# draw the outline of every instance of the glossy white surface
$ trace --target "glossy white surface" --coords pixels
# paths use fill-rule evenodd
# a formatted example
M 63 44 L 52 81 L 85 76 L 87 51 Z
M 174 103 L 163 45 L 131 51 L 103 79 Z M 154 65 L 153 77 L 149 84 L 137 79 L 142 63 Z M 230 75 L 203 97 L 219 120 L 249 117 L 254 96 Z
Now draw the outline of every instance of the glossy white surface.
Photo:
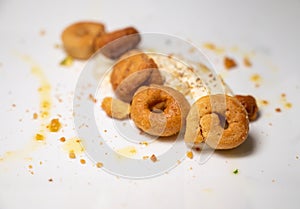
M 96 1 L 66 1 L 0 1 L 1 46 L 0 51 L 0 93 L 1 97 L 0 110 L 1 115 L 0 160 L 0 209 L 34 208 L 87 208 L 91 209 L 102 208 L 229 208 L 298 208 L 300 184 L 300 134 L 298 118 L 300 114 L 300 88 L 299 79 L 300 29 L 298 21 L 300 17 L 300 2 L 295 0 L 284 1 L 186 1 Z M 252 94 L 260 101 L 260 118 L 251 124 L 249 139 L 240 147 L 234 150 L 217 152 L 204 164 L 197 164 L 197 153 L 193 160 L 187 159 L 168 173 L 152 179 L 134 180 L 123 179 L 109 174 L 98 168 L 81 152 L 76 159 L 69 159 L 68 154 L 59 138 L 63 136 L 69 139 L 76 136 L 73 126 L 72 105 L 74 89 L 80 72 L 87 63 L 77 61 L 70 67 L 63 67 L 58 64 L 66 56 L 63 50 L 55 48 L 55 44 L 61 44 L 60 34 L 67 25 L 79 20 L 96 20 L 104 22 L 109 31 L 129 25 L 133 25 L 143 32 L 154 32 L 172 34 L 191 41 L 200 47 L 207 42 L 211 42 L 225 50 L 219 53 L 204 49 L 215 63 L 219 72 L 235 93 Z M 32 115 L 40 110 L 39 104 L 41 96 L 37 90 L 40 85 L 41 77 L 31 73 L 32 67 L 38 67 L 44 74 L 46 79 L 51 85 L 51 101 L 52 105 L 50 117 L 44 120 L 33 120 Z M 56 133 L 46 132 L 45 144 L 32 143 L 33 136 L 41 129 L 41 123 L 48 123 L 50 119 L 59 117 L 64 129 Z M 238 63 L 238 68 L 228 71 L 224 69 L 222 62 L 224 55 L 232 56 Z M 245 55 L 249 55 L 253 66 L 249 68 L 245 67 L 242 61 Z M 258 73 L 262 79 L 257 87 L 249 78 Z M 262 105 L 261 100 L 267 100 L 269 105 Z M 286 108 L 286 102 L 293 104 L 291 108 Z M 83 165 L 78 161 L 82 158 L 87 162 Z M 234 169 L 239 169 L 239 174 L 233 174 Z M 280 108 L 282 112 L 276 112 L 275 108 Z M 6 153 L 15 150 L 11 155 Z M 283 92 L 287 98 L 282 97 Z

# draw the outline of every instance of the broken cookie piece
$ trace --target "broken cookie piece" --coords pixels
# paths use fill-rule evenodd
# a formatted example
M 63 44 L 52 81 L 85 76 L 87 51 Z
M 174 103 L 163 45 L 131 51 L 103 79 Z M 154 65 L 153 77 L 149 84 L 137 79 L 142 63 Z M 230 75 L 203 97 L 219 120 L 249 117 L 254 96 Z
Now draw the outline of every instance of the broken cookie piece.
M 111 97 L 105 97 L 102 102 L 101 106 L 102 108 L 106 113 L 109 117 L 121 120 L 126 119 L 129 117 L 130 111 L 130 104 L 124 102 L 117 99 L 115 99 Z
M 253 96 L 249 95 L 236 95 L 235 98 L 237 98 L 239 101 L 245 108 L 247 112 L 249 120 L 252 121 L 256 120 L 258 115 L 258 107 L 256 101 L 256 100 Z

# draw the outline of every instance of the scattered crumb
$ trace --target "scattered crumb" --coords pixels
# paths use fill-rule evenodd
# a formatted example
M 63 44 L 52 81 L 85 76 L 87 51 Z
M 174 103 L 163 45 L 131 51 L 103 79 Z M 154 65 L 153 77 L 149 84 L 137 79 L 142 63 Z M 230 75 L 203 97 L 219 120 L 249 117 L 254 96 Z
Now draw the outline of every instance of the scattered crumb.
M 255 83 L 255 87 L 259 87 L 261 83 L 262 79 L 260 75 L 258 74 L 253 74 L 250 78 L 251 81 Z
M 149 156 L 143 156 L 143 160 L 145 160 L 149 158 Z
M 80 159 L 80 163 L 82 164 L 86 164 L 86 163 L 85 159 Z
M 139 142 L 140 145 L 148 146 L 148 142 L 144 141 L 143 142 Z
M 237 65 L 235 61 L 231 58 L 227 57 L 225 57 L 224 60 L 224 65 L 226 69 L 230 69 L 236 67 Z
M 266 106 L 267 105 L 270 103 L 266 100 L 263 100 L 262 99 L 261 104 Z
M 281 112 L 281 108 L 276 108 L 275 111 L 277 112 Z
M 286 104 L 285 102 L 285 107 L 289 109 L 292 108 L 292 103 L 288 102 Z
M 201 151 L 201 148 L 200 147 L 196 147 L 195 150 L 197 151 Z
M 97 162 L 96 165 L 97 168 L 99 168 L 103 167 L 103 163 L 99 162 Z
M 270 122 L 270 123 L 267 124 L 270 126 L 274 125 Z
M 189 53 L 193 53 L 197 50 L 196 49 L 195 47 L 191 47 L 189 50 Z
M 153 153 L 150 158 L 152 162 L 156 162 L 157 160 L 157 158 Z
M 60 63 L 61 66 L 71 66 L 72 65 L 74 60 L 73 59 L 71 56 L 67 56 L 67 57 L 63 59 Z
M 296 156 L 296 159 L 299 159 L 299 156 Z
M 272 179 L 272 183 L 275 183 L 277 181 L 274 179 Z
M 38 163 L 41 165 L 44 163 L 41 161 Z
M 61 48 L 61 45 L 57 43 L 55 45 L 54 43 L 54 48 L 58 49 Z
M 46 33 L 47 32 L 43 29 L 42 28 L 39 32 L 40 37 L 41 36 L 44 36 Z
M 191 159 L 193 159 L 193 152 L 192 151 L 188 151 L 186 154 L 187 157 Z
M 89 98 L 93 103 L 97 103 L 97 99 L 91 94 L 89 94 Z
M 42 140 L 46 139 L 45 138 L 44 135 L 38 133 L 35 135 L 35 139 L 39 141 Z
M 177 160 L 177 164 L 181 164 L 181 161 L 179 160 Z
M 66 141 L 65 137 L 62 137 L 59 139 L 61 142 L 65 142 Z
M 215 50 L 216 48 L 216 46 L 212 43 L 204 43 L 203 46 L 204 47 L 211 50 Z
M 50 131 L 51 132 L 55 132 L 59 131 L 59 130 L 61 127 L 61 122 L 60 124 L 59 119 L 52 119 L 49 125 L 48 126 L 48 127 Z
M 33 113 L 33 119 L 37 119 L 38 118 L 38 114 L 37 113 Z
M 193 170 L 193 167 L 190 167 L 189 170 Z
M 248 57 L 244 57 L 243 61 L 245 66 L 247 67 L 251 67 L 252 65 L 252 64 Z
M 50 182 L 53 182 L 53 179 L 51 178 L 47 180 Z
M 238 168 L 237 170 L 236 168 L 233 172 L 233 174 L 238 174 L 239 172 Z
M 29 165 L 28 168 L 31 169 L 34 167 L 31 165 Z
M 104 132 L 107 133 L 107 130 L 105 128 Z
M 72 149 L 69 153 L 69 158 L 74 159 L 76 158 L 76 155 Z

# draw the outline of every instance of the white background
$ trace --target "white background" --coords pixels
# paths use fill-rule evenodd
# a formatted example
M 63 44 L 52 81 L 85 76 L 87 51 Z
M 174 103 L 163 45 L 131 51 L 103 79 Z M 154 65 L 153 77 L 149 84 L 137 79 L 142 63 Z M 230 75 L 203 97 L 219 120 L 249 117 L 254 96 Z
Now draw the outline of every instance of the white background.
M 39 111 L 38 86 L 38 79 L 29 72 L 33 63 L 42 69 L 52 86 L 53 106 L 51 118 L 61 114 L 64 125 L 63 132 L 48 134 L 45 145 L 31 152 L 24 152 L 7 160 L 0 160 L 0 209 L 33 208 L 70 208 L 74 209 L 139 208 L 272 208 L 299 208 L 300 177 L 300 132 L 298 123 L 300 99 L 300 66 L 299 62 L 300 46 L 299 36 L 300 1 L 295 0 L 281 1 L 277 0 L 227 1 L 139 1 L 135 0 L 123 1 L 110 0 L 106 1 L 69 1 L 32 1 L 1 0 L 0 5 L 0 93 L 1 97 L 0 108 L 1 117 L 0 122 L 0 159 L 6 151 L 21 150 L 38 130 L 39 122 L 32 119 L 32 114 Z M 138 180 L 131 180 L 115 177 L 97 168 L 82 154 L 87 161 L 86 165 L 79 164 L 79 158 L 71 161 L 58 139 L 62 136 L 69 138 L 76 137 L 72 122 L 72 97 L 77 78 L 85 62 L 75 62 L 71 68 L 59 67 L 59 62 L 66 56 L 63 50 L 55 48 L 55 44 L 61 44 L 60 34 L 67 25 L 80 20 L 89 20 L 100 21 L 106 24 L 109 31 L 131 25 L 135 26 L 142 32 L 156 32 L 176 35 L 189 40 L 201 47 L 204 42 L 211 42 L 226 49 L 224 54 L 211 54 L 224 78 L 236 93 L 254 94 L 258 100 L 269 100 L 269 105 L 261 107 L 261 117 L 251 125 L 251 138 L 241 147 L 235 150 L 215 153 L 211 159 L 203 165 L 199 165 L 195 160 L 188 159 L 167 174 L 152 179 Z M 247 69 L 242 66 L 232 71 L 228 72 L 223 69 L 220 61 L 227 53 L 239 60 L 248 52 L 254 52 L 253 67 Z M 249 78 L 254 72 L 260 74 L 263 80 L 259 88 L 255 87 Z M 281 97 L 282 92 L 286 94 L 288 100 L 293 106 L 289 109 L 285 108 Z M 62 97 L 63 103 L 56 101 L 57 96 Z M 280 114 L 275 111 L 278 106 L 283 110 Z M 30 62 L 21 58 L 25 56 L 30 57 Z M 232 173 L 238 167 L 239 174 Z M 45 32 L 44 36 L 39 35 L 41 31 Z M 33 169 L 29 169 L 28 165 L 33 165 Z M 239 50 L 229 50 L 235 47 Z M 54 182 L 48 182 L 51 177 Z

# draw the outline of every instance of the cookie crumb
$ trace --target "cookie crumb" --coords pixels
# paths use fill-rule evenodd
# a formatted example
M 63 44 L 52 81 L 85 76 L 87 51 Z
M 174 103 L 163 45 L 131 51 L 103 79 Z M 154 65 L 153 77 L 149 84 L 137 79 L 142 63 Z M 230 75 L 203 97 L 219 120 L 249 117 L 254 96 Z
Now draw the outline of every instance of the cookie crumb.
M 61 123 L 60 123 L 59 119 L 55 118 L 56 119 L 52 119 L 49 125 L 48 126 L 48 127 L 51 133 L 52 132 L 57 132 L 59 131 L 61 127 Z
M 41 141 L 45 139 L 44 135 L 43 135 L 39 133 L 38 132 L 35 136 L 35 138 L 36 140 Z
M 99 168 L 103 167 L 103 163 L 99 162 L 97 162 L 96 165 L 97 168 Z
M 252 64 L 248 57 L 244 57 L 243 61 L 245 66 L 247 67 L 251 67 L 252 65 Z
M 46 33 L 47 32 L 43 29 L 42 28 L 39 32 L 40 37 L 41 36 L 44 36 Z
M 292 103 L 288 102 L 286 104 L 285 102 L 285 107 L 289 109 L 292 108 Z
M 91 94 L 89 94 L 89 98 L 93 103 L 97 103 L 97 99 Z
M 231 58 L 227 57 L 225 57 L 224 60 L 224 65 L 226 69 L 231 69 L 237 66 L 236 62 Z
M 157 160 L 157 158 L 153 153 L 150 158 L 152 162 L 156 162 Z
M 69 153 L 69 158 L 71 159 L 75 159 L 76 157 L 76 155 L 72 149 Z
M 149 156 L 143 156 L 143 160 L 145 160 L 149 158 Z
M 261 104 L 266 106 L 267 105 L 270 103 L 266 100 L 263 100 L 262 99 Z
M 299 156 L 296 156 L 296 159 L 299 159 Z
M 37 113 L 33 113 L 33 119 L 37 119 L 38 118 L 38 114 Z
M 277 112 L 281 112 L 281 108 L 276 108 L 275 111 Z
M 148 142 L 144 141 L 143 142 L 139 142 L 140 145 L 148 146 Z
M 85 159 L 80 159 L 80 163 L 82 164 L 86 164 L 86 163 Z
M 216 46 L 212 43 L 204 43 L 203 46 L 204 47 L 210 50 L 215 50 L 216 48 Z
M 65 137 L 62 137 L 59 139 L 61 142 L 65 142 L 66 141 Z
M 186 154 L 187 157 L 191 159 L 193 159 L 193 152 L 192 151 L 188 151 Z
M 48 179 L 49 182 L 53 182 L 53 179 L 51 178 Z

